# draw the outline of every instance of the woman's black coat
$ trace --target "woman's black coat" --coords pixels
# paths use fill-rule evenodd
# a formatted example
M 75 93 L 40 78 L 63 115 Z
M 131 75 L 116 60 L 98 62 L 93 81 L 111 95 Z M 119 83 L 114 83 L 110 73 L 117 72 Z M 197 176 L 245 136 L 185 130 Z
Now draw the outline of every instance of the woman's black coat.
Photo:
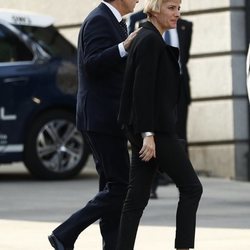
M 180 76 L 179 64 L 178 63 L 179 52 L 176 48 L 166 45 L 160 33 L 151 22 L 147 22 L 142 25 L 142 28 L 139 32 L 131 45 L 128 55 L 123 88 L 121 99 L 119 115 L 118 120 L 120 124 L 130 126 L 135 133 L 148 132 L 162 132 L 171 135 L 175 135 L 176 110 L 176 106 L 179 94 Z

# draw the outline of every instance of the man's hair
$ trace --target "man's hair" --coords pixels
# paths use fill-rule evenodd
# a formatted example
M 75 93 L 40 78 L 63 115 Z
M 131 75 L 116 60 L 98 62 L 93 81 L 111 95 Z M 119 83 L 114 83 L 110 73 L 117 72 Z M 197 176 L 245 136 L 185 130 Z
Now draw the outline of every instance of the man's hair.
M 114 0 L 104 0 L 104 1 L 109 3 L 110 2 L 116 1 Z

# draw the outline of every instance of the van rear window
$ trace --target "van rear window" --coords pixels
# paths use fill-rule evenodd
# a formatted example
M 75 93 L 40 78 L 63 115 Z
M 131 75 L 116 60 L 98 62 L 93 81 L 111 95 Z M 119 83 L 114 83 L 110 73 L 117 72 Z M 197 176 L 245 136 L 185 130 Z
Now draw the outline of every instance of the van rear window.
M 54 26 L 45 27 L 45 28 L 41 27 L 27 26 L 16 25 L 15 27 L 17 28 L 28 35 L 31 39 L 35 41 L 49 54 L 54 57 L 57 57 L 69 60 L 75 60 L 76 58 L 76 50 L 74 46 L 62 36 Z

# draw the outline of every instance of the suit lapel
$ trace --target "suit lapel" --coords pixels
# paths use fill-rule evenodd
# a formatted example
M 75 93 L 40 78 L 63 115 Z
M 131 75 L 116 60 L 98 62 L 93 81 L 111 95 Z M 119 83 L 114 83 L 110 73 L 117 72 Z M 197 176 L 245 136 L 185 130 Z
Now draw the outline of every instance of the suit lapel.
M 118 21 L 110 9 L 103 3 L 102 2 L 99 6 L 100 9 L 106 13 L 109 17 L 111 21 L 116 28 L 116 29 L 120 35 L 121 39 L 124 40 L 128 37 L 125 37 L 122 29 Z
M 165 45 L 166 47 L 166 49 L 169 53 L 173 60 L 173 61 L 178 68 L 179 70 L 179 61 L 178 63 L 179 59 L 179 49 L 175 47 L 173 47 L 169 45 Z
M 180 19 L 177 23 L 177 30 L 179 41 L 179 46 L 181 51 L 184 45 L 183 42 L 184 42 L 186 38 L 185 37 L 186 32 L 185 31 L 187 27 L 186 26 Z

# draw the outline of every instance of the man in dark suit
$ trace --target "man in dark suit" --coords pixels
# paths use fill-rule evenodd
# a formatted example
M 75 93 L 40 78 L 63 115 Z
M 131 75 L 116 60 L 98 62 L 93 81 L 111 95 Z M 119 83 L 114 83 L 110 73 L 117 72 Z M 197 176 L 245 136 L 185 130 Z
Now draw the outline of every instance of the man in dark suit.
M 143 10 L 136 12 L 130 15 L 128 19 L 128 32 L 131 33 L 135 30 L 135 27 L 138 22 L 141 23 L 139 22 L 144 22 L 146 20 L 147 16 L 143 11 Z
M 188 70 L 187 65 L 190 55 L 190 50 L 192 34 L 192 23 L 188 21 L 183 19 L 179 19 L 177 23 L 177 29 L 173 30 L 169 30 L 167 34 L 166 32 L 163 36 L 166 43 L 174 47 L 178 47 L 180 54 L 179 60 L 180 68 L 180 76 L 181 81 L 179 99 L 177 107 L 177 114 L 176 131 L 180 139 L 184 139 L 182 144 L 188 154 L 187 131 L 188 107 L 191 102 L 190 85 L 190 79 Z M 161 181 L 165 184 L 169 184 L 173 181 L 166 175 L 157 175 L 153 182 L 151 191 L 150 198 L 157 199 L 158 197 L 156 191 L 160 181 Z
M 188 70 L 187 65 L 190 55 L 190 50 L 192 35 L 192 23 L 189 21 L 183 19 L 179 19 L 177 23 L 177 29 L 168 31 L 167 37 L 165 33 L 163 36 L 166 43 L 174 47 L 178 47 L 180 51 L 180 57 L 181 79 L 180 94 L 177 111 L 178 109 L 177 118 L 176 129 L 178 136 L 186 141 L 185 146 L 186 153 L 188 152 L 187 143 L 187 127 L 188 111 L 188 107 L 191 103 L 190 84 L 190 79 Z M 146 20 L 146 15 L 143 11 L 139 11 L 130 15 L 128 19 L 128 28 L 129 32 L 133 32 L 137 23 L 139 22 L 139 24 Z M 171 181 L 168 176 L 157 176 L 153 183 L 152 188 L 151 198 L 157 198 L 156 190 L 159 182 L 161 181 L 165 184 L 167 184 Z M 176 36 L 174 35 L 176 31 Z
M 103 240 L 103 250 L 115 250 L 118 230 L 122 206 L 127 190 L 129 163 L 129 157 L 127 147 L 127 141 L 117 122 L 117 118 L 125 66 L 126 52 L 135 34 L 127 35 L 126 25 L 122 19 L 122 16 L 132 12 L 138 0 L 105 0 L 88 15 L 81 27 L 78 40 L 78 75 L 79 85 L 77 97 L 77 128 L 82 132 L 92 151 L 99 177 L 99 193 L 83 207 L 55 229 L 49 239 L 52 246 L 57 250 L 73 250 L 75 241 L 81 232 L 97 220 L 100 219 L 100 229 Z
M 188 70 L 187 65 L 190 55 L 190 50 L 192 35 L 192 22 L 183 19 L 179 19 L 177 25 L 177 29 L 179 44 L 180 56 L 181 78 L 181 85 L 180 96 L 178 106 L 178 110 L 177 129 L 177 133 L 181 139 L 185 139 L 187 142 L 187 125 L 188 111 L 188 107 L 191 102 L 190 79 Z

